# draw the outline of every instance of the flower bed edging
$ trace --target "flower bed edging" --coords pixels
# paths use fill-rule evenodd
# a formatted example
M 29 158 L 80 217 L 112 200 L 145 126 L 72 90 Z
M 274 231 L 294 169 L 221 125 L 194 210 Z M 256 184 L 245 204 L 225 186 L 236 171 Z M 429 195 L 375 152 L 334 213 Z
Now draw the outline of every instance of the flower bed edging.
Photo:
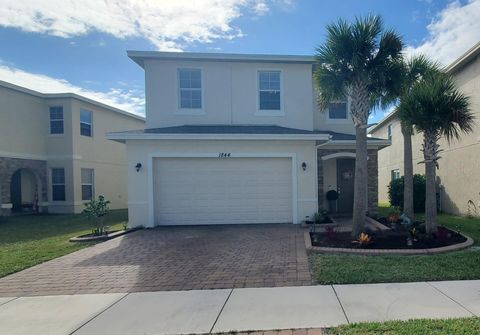
M 304 239 L 307 250 L 326 253 L 342 253 L 347 254 L 370 255 L 384 255 L 388 254 L 397 255 L 408 255 L 431 254 L 436 254 L 453 251 L 464 249 L 470 247 L 475 242 L 471 238 L 463 234 L 460 235 L 464 236 L 467 240 L 465 242 L 443 247 L 432 248 L 422 249 L 364 249 L 344 248 L 324 247 L 312 246 L 309 232 L 305 230 L 304 235 Z
M 92 236 L 80 237 L 82 236 L 74 237 L 69 239 L 70 242 L 89 242 L 104 241 L 127 234 L 134 231 L 140 229 L 138 228 L 130 228 L 126 230 L 115 231 L 117 232 L 108 233 L 107 235 L 96 236 Z

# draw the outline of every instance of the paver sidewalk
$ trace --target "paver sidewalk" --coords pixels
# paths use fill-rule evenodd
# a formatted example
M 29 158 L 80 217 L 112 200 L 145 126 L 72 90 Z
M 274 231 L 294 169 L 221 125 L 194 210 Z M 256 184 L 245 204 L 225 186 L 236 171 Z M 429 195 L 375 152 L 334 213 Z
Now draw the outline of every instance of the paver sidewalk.
M 116 334 L 203 334 L 207 333 L 256 331 L 261 332 L 274 329 L 299 329 L 292 334 L 321 334 L 320 328 L 331 327 L 345 323 L 394 320 L 404 320 L 418 318 L 446 318 L 480 316 L 480 280 L 467 281 L 429 282 L 352 285 L 335 285 L 317 286 L 177 291 L 107 294 L 71 295 L 10 298 L 0 298 L 0 334 L 47 334 L 51 335 L 82 334 Z

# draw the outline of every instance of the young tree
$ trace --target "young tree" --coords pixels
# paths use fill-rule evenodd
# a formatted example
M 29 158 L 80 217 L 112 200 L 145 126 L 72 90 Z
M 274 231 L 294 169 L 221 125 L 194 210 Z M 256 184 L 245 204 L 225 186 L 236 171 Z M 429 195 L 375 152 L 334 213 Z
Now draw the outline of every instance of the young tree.
M 431 236 L 437 232 L 437 210 L 436 187 L 436 170 L 438 163 L 440 150 L 438 140 L 444 136 L 449 142 L 460 137 L 462 133 L 467 133 L 473 131 L 474 117 L 470 109 L 469 98 L 457 89 L 451 76 L 444 73 L 430 73 L 415 84 L 407 95 L 402 98 L 399 107 L 399 116 L 402 121 L 412 125 L 418 131 L 423 133 L 423 144 L 422 149 L 424 157 L 426 180 L 425 222 L 427 235 Z
M 323 110 L 329 102 L 350 99 L 350 113 L 356 129 L 356 150 L 354 192 L 353 223 L 352 236 L 357 237 L 364 229 L 365 219 L 367 208 L 367 202 L 365 198 L 367 194 L 367 129 L 368 119 L 374 107 L 380 105 L 385 105 L 391 102 L 391 91 L 397 92 L 401 74 L 401 52 L 403 45 L 401 38 L 392 30 L 384 30 L 382 19 L 378 16 L 369 16 L 364 18 L 357 18 L 352 24 L 342 20 L 327 26 L 327 38 L 325 43 L 316 49 L 316 63 L 315 80 L 320 92 L 319 99 L 320 105 Z
M 407 216 L 413 220 L 414 216 L 413 167 L 412 140 L 413 130 L 413 125 L 407 120 L 402 120 L 401 125 L 401 131 L 403 136 L 404 148 L 404 192 L 403 211 Z M 434 62 L 430 60 L 424 55 L 417 55 L 419 56 L 414 56 L 404 62 L 403 67 L 403 72 L 401 90 L 399 97 L 400 101 L 410 94 L 411 90 L 416 83 L 420 81 L 423 77 L 429 73 L 440 72 L 440 67 Z M 398 106 L 396 111 L 398 113 Z

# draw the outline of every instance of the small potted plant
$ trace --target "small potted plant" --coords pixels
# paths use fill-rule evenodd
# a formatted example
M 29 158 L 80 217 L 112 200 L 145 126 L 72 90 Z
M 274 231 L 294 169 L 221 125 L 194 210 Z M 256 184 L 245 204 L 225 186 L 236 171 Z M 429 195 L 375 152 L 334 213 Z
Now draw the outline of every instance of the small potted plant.
M 395 224 L 399 222 L 400 218 L 400 211 L 398 207 L 396 206 L 391 206 L 387 217 L 387 221 L 391 224 Z

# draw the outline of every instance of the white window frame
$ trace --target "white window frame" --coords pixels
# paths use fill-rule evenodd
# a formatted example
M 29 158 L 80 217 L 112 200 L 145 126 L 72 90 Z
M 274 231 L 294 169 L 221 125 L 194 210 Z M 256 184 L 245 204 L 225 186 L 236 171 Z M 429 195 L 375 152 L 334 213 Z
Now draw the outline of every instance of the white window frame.
M 400 169 L 392 169 L 391 172 L 391 181 L 398 179 L 402 178 L 401 177 L 400 173 Z M 396 175 L 398 174 L 398 175 L 396 178 L 395 175 Z
M 93 111 L 84 108 L 80 108 L 80 118 L 79 116 L 80 122 L 80 136 L 86 137 L 89 138 L 93 138 L 94 134 L 93 127 Z M 90 123 L 84 122 L 81 119 L 82 110 L 84 112 L 89 112 L 91 116 L 91 120 Z M 81 134 L 81 125 L 84 124 L 91 126 L 90 127 L 90 136 Z
M 204 71 L 202 67 L 178 67 L 176 71 L 176 82 L 177 104 L 177 109 L 175 114 L 180 115 L 206 115 L 205 110 L 204 87 Z M 200 71 L 200 76 L 201 86 L 200 90 L 201 96 L 201 108 L 181 108 L 181 99 L 180 76 L 180 70 L 195 70 Z M 197 90 L 196 88 L 192 90 Z M 193 89 L 188 89 L 191 90 Z
M 285 116 L 284 103 L 284 87 L 283 76 L 284 78 L 283 70 L 278 68 L 258 68 L 255 73 L 256 91 L 256 102 L 257 106 L 255 114 L 257 116 L 270 116 L 281 117 Z M 264 110 L 260 109 L 260 72 L 279 72 L 280 76 L 280 110 Z
M 387 139 L 391 141 L 393 137 L 393 125 L 391 122 L 389 125 L 388 123 L 387 130 Z
M 65 202 L 66 200 L 66 181 L 65 168 L 63 167 L 51 167 L 50 170 L 51 189 L 50 190 L 51 194 L 51 198 L 52 202 Z M 64 188 L 64 200 L 54 200 L 53 197 L 54 192 L 53 191 L 53 187 L 56 186 L 63 186 Z M 53 176 L 53 170 L 63 170 L 64 183 L 54 183 Z
M 81 190 L 81 200 L 84 201 L 89 201 L 93 199 L 95 199 L 95 173 L 94 169 L 90 168 L 81 168 L 80 174 Z M 91 173 L 92 183 L 86 183 L 82 180 L 83 172 L 84 170 L 88 170 L 92 172 Z M 90 199 L 84 199 L 83 194 L 83 186 L 91 186 L 91 192 L 92 198 Z
M 63 136 L 65 133 L 65 116 L 64 109 L 63 105 L 52 105 L 50 106 L 49 107 L 49 135 L 54 137 Z M 52 121 L 62 121 L 62 126 L 63 130 L 62 133 L 51 133 L 52 129 L 51 127 Z M 51 108 L 61 108 L 62 110 L 62 119 L 52 119 L 51 116 Z
M 342 119 L 334 118 L 330 118 L 329 108 L 328 106 L 325 112 L 326 116 L 326 120 L 328 124 L 346 124 L 351 123 L 350 110 L 350 99 L 347 99 L 347 101 L 332 101 L 332 103 L 346 103 L 346 118 Z

